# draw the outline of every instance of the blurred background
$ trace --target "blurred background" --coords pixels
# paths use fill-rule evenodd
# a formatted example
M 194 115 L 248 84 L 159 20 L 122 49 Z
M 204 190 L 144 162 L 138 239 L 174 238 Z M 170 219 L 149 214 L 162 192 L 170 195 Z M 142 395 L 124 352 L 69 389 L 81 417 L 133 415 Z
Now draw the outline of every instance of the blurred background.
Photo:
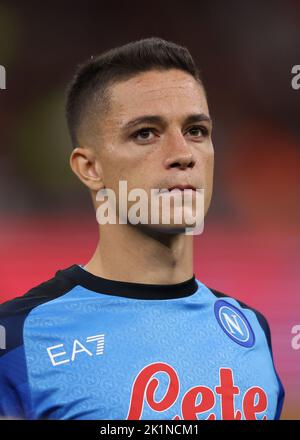
M 291 344 L 293 326 L 300 323 L 299 273 L 300 269 L 300 91 L 291 87 L 291 68 L 300 62 L 300 0 L 244 1 L 149 1 L 145 3 L 138 1 L 36 1 L 23 1 L 1 1 L 0 6 L 0 64 L 6 67 L 6 90 L 0 90 L 0 302 L 23 294 L 32 287 L 52 277 L 57 270 L 78 263 L 85 264 L 92 255 L 98 238 L 96 221 L 89 194 L 70 171 L 68 162 L 71 146 L 64 115 L 65 89 L 77 65 L 91 56 L 118 45 L 149 36 L 158 36 L 188 47 L 200 67 L 208 93 L 209 108 L 214 121 L 215 170 L 213 199 L 203 234 L 195 238 L 195 275 L 205 284 L 239 299 L 263 312 L 271 326 L 275 364 L 287 392 L 282 418 L 300 420 L 300 350 L 293 350 Z

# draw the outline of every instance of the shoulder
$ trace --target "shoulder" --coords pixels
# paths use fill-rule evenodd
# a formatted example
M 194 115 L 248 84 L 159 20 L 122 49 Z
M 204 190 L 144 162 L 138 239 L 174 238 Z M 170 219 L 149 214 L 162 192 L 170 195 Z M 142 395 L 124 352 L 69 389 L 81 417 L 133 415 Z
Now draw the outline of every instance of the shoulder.
M 47 280 L 32 288 L 22 295 L 0 304 L 0 356 L 23 344 L 23 329 L 24 323 L 29 313 L 36 307 L 65 294 L 74 287 L 74 281 L 62 275 L 64 271 L 58 270 L 52 278 Z

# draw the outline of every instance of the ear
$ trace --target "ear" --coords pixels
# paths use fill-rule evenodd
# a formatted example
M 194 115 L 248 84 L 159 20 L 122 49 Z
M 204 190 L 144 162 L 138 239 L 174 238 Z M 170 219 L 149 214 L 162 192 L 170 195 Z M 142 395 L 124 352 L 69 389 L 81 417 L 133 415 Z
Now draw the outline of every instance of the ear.
M 86 147 L 77 147 L 72 151 L 69 162 L 71 169 L 86 186 L 93 191 L 97 191 L 104 187 L 102 168 L 98 157 L 93 149 Z

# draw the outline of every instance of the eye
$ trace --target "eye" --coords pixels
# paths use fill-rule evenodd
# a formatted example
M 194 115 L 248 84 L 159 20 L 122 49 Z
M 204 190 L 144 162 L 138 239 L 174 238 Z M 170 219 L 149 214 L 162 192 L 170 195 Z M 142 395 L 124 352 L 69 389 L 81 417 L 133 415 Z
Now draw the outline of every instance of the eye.
M 152 139 L 151 133 L 153 136 L 154 134 L 154 129 L 150 127 L 147 127 L 140 129 L 133 133 L 131 137 L 139 141 L 148 141 Z
M 207 136 L 209 132 L 207 128 L 208 127 L 198 125 L 197 126 L 193 126 L 188 129 L 188 131 L 192 136 L 193 137 L 203 137 Z

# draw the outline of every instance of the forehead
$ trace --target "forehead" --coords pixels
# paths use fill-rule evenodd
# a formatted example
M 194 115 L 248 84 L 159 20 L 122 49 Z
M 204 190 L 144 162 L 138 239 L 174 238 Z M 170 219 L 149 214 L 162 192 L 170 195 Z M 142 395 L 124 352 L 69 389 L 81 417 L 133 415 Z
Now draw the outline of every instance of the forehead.
M 208 116 L 208 107 L 203 87 L 189 74 L 176 69 L 164 71 L 152 70 L 136 75 L 128 80 L 116 83 L 110 87 L 110 110 L 108 113 L 108 122 L 121 125 L 130 119 L 146 113 L 163 115 L 166 117 L 179 117 L 188 113 L 206 113 Z

